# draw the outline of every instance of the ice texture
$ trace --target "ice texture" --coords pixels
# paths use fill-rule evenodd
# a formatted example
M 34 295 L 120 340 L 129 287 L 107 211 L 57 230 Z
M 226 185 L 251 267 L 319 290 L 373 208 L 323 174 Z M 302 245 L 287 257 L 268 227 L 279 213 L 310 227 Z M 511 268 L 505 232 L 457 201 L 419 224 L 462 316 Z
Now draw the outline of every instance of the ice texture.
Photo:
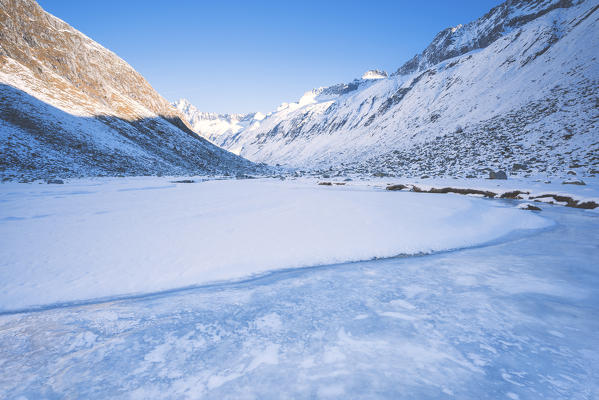
M 0 316 L 0 398 L 205 398 L 309 399 L 313 398 L 468 399 L 593 399 L 599 397 L 599 274 L 597 266 L 599 255 L 598 214 L 559 206 L 544 206 L 542 214 L 558 223 L 550 229 L 490 245 L 422 256 L 397 258 L 273 272 L 258 278 L 102 303 L 54 308 L 35 312 Z M 533 212 L 514 209 L 512 200 L 506 202 L 523 217 Z M 436 196 L 449 201 L 451 195 Z

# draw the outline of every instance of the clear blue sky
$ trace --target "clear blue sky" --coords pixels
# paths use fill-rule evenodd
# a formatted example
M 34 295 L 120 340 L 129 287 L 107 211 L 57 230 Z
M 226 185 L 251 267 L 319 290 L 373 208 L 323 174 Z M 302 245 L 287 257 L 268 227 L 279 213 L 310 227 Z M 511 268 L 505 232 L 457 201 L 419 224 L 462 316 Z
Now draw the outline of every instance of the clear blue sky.
M 44 9 L 62 19 L 123 58 L 142 74 L 158 92 L 171 101 L 184 97 L 204 111 L 229 112 L 271 111 L 284 101 L 295 101 L 306 91 L 316 87 L 351 81 L 369 69 L 378 68 L 392 72 L 415 54 L 423 50 L 437 32 L 445 28 L 476 19 L 501 2 L 497 0 L 326 1 L 259 1 L 129 0 L 82 1 L 78 0 L 38 0 Z

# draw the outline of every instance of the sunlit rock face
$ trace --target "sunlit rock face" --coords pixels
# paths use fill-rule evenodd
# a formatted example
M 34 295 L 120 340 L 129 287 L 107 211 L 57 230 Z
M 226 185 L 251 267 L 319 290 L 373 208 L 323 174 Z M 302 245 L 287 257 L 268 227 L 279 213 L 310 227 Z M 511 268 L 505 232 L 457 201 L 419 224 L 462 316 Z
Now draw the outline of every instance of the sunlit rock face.
M 34 0 L 0 0 L 0 108 L 2 112 L 0 119 L 0 171 L 5 178 L 49 176 L 179 173 L 193 172 L 202 173 L 252 168 L 251 164 L 213 146 L 195 135 L 182 115 L 157 93 L 143 77 L 118 56 L 59 19 L 47 13 Z
M 368 80 L 372 80 L 381 79 L 388 77 L 388 76 L 387 72 L 378 70 L 369 70 L 362 75 L 362 79 Z

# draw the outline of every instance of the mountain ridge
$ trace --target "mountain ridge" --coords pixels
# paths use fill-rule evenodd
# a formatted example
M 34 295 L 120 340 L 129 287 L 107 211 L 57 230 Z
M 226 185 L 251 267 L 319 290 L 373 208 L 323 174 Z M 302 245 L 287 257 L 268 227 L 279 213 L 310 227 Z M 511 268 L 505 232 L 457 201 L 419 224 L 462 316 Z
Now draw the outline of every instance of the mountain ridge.
M 598 0 L 574 1 L 549 0 L 529 2 L 509 0 L 473 22 L 454 29 L 454 33 L 471 40 L 467 46 L 456 46 L 469 51 L 447 59 L 455 43 L 437 54 L 443 60 L 429 67 L 424 63 L 414 63 L 422 66 L 412 69 L 407 68 L 416 57 L 398 69 L 413 72 L 399 73 L 374 81 L 357 80 L 307 92 L 297 103 L 284 104 L 258 124 L 221 139 L 226 148 L 236 148 L 242 156 L 254 161 L 281 164 L 300 169 L 333 170 L 341 172 L 379 173 L 399 175 L 484 176 L 489 169 L 502 169 L 521 174 L 564 174 L 571 169 L 580 174 L 595 174 L 599 167 L 594 152 L 599 151 L 598 126 L 599 69 L 594 49 L 598 48 Z M 495 39 L 482 48 L 480 39 L 470 37 L 475 30 Z M 444 35 L 442 30 L 433 42 Z
M 581 3 L 581 0 L 508 0 L 493 8 L 482 17 L 465 25 L 447 28 L 439 32 L 423 52 L 418 54 L 398 68 L 395 75 L 404 75 L 425 70 L 430 67 L 448 59 L 460 56 L 471 51 L 484 48 L 501 37 L 504 33 L 517 28 L 558 8 L 568 8 Z

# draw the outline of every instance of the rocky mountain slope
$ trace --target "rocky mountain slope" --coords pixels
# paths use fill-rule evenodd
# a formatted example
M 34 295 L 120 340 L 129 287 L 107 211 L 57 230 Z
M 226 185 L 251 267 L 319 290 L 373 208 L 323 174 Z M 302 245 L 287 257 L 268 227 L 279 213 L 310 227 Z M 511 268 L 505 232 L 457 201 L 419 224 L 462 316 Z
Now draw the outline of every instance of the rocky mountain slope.
M 180 113 L 155 91 L 141 75 L 119 57 L 57 18 L 47 13 L 34 0 L 0 0 L 0 178 L 40 178 L 56 176 L 108 175 L 241 173 L 256 170 L 256 165 L 215 146 L 195 134 Z
M 485 176 L 489 169 L 504 169 L 510 174 L 564 174 L 570 170 L 580 175 L 592 175 L 599 172 L 599 0 L 508 0 L 474 22 L 442 30 L 424 51 L 406 63 L 390 76 L 374 80 L 361 79 L 308 92 L 296 103 L 284 104 L 265 118 L 238 130 L 222 133 L 218 142 L 251 160 L 308 169 L 416 176 Z M 193 114 L 183 110 L 190 119 Z

